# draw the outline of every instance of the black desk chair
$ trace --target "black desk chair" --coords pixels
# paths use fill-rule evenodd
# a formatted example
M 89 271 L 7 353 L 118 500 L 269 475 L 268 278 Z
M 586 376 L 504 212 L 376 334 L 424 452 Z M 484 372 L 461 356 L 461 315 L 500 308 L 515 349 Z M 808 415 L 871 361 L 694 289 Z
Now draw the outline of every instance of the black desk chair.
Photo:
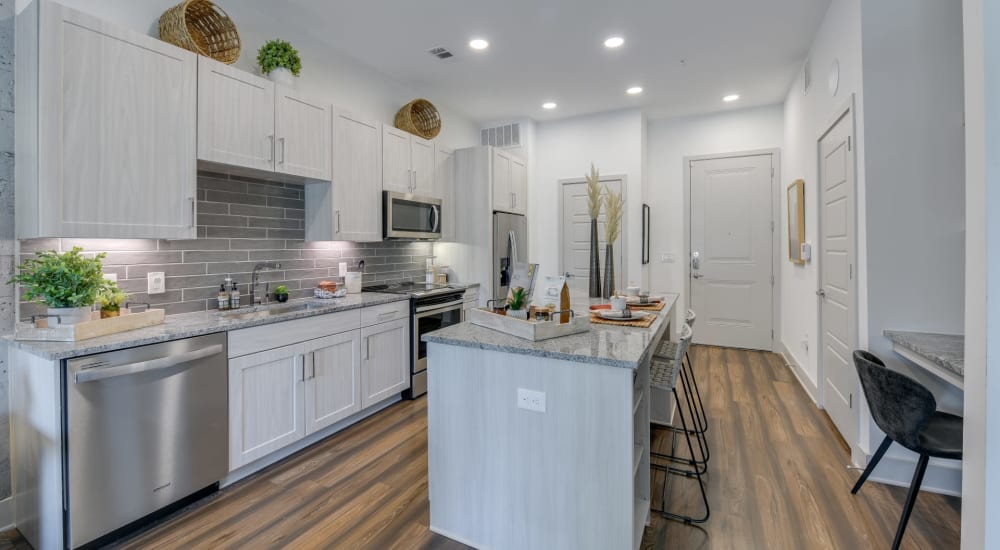
M 868 352 L 857 350 L 852 354 L 870 410 L 876 423 L 886 436 L 852 490 L 852 494 L 856 494 L 883 456 L 893 441 L 918 454 L 919 458 L 892 547 L 898 549 L 918 494 L 930 457 L 962 460 L 963 419 L 958 416 L 938 411 L 936 401 L 930 391 L 914 380 L 900 373 L 888 369 L 879 358 Z

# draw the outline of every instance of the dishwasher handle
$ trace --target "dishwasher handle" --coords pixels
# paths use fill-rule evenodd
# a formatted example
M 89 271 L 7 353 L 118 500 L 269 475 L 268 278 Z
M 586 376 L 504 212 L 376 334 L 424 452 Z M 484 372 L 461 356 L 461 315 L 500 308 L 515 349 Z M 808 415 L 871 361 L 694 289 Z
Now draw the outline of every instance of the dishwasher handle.
M 156 371 L 176 366 L 185 363 L 207 358 L 222 353 L 223 347 L 220 343 L 204 348 L 176 355 L 110 367 L 101 367 L 81 370 L 75 374 L 75 382 L 79 384 L 122 376 Z

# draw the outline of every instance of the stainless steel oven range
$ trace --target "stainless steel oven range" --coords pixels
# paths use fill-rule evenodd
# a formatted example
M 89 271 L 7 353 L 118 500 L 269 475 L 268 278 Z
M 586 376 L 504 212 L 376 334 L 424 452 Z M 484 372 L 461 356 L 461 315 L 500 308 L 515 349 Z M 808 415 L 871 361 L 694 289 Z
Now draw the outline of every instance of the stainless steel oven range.
M 411 301 L 411 354 L 410 365 L 411 380 L 410 389 L 403 392 L 403 398 L 412 399 L 427 393 L 427 346 L 421 339 L 421 335 L 443 328 L 460 323 L 464 321 L 464 289 L 429 283 L 401 283 L 390 285 L 376 285 L 364 287 L 365 291 L 379 292 L 410 295 Z

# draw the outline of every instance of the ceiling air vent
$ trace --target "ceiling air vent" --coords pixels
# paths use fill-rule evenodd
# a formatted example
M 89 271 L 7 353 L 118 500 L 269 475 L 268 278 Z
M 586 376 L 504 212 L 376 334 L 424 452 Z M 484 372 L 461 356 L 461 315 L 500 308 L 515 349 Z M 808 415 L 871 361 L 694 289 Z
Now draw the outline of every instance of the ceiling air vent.
M 450 58 L 454 57 L 454 55 L 444 47 L 436 47 L 428 50 L 428 52 L 432 55 L 441 60 L 446 60 Z
M 518 122 L 489 128 L 481 129 L 481 145 L 490 145 L 504 148 L 513 147 L 518 147 L 521 145 L 520 126 Z

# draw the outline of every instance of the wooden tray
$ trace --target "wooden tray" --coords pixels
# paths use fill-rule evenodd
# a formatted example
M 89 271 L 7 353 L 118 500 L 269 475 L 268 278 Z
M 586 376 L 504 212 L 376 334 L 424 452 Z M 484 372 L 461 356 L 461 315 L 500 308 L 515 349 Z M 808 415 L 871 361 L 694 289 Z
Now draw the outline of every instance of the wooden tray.
M 121 316 L 104 319 L 95 319 L 71 325 L 56 325 L 49 328 L 44 319 L 39 322 L 39 326 L 29 325 L 19 327 L 15 335 L 15 340 L 74 342 L 147 327 L 163 323 L 165 316 L 165 309 L 151 309 L 137 313 L 127 313 L 123 308 Z
M 488 309 L 482 308 L 470 310 L 468 320 L 473 324 L 531 341 L 540 341 L 589 331 L 591 320 L 588 316 L 572 316 L 568 323 L 559 323 L 555 321 L 528 321 L 497 314 Z

